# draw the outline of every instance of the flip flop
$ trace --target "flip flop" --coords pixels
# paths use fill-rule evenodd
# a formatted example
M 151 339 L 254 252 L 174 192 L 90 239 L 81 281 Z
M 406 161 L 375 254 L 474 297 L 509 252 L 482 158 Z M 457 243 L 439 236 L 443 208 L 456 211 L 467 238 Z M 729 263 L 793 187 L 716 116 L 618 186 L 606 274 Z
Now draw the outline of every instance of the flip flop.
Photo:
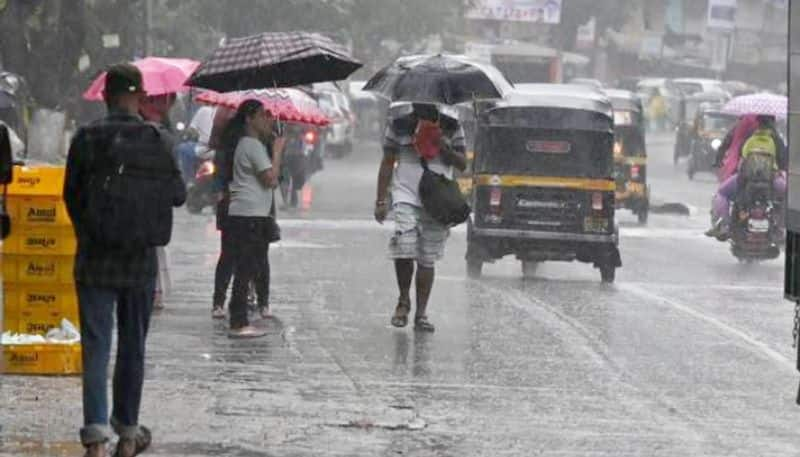
M 152 442 L 152 434 L 148 428 L 141 426 L 139 428 L 139 432 L 134 440 L 134 453 L 129 456 L 130 457 L 137 456 L 149 448 Z M 123 442 L 129 442 L 129 439 L 120 439 L 113 454 L 113 457 L 123 457 L 120 448 Z
M 415 318 L 414 327 L 415 331 L 427 332 L 431 333 L 435 331 L 435 326 L 428 320 L 427 316 L 422 316 Z
M 212 310 L 212 318 L 215 319 L 223 319 L 227 316 L 223 307 L 214 307 Z
M 408 322 L 408 315 L 409 315 L 411 306 L 410 301 L 399 300 L 394 314 L 391 319 L 391 324 L 395 327 L 399 328 L 403 328 L 407 326 Z

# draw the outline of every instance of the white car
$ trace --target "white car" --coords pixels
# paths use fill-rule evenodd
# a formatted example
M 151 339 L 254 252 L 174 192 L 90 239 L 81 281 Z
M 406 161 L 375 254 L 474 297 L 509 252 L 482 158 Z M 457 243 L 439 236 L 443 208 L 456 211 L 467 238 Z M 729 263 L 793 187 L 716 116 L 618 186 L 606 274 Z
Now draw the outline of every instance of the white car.
M 679 87 L 684 94 L 688 96 L 697 93 L 722 93 L 730 96 L 723 82 L 718 80 L 703 78 L 681 78 L 673 80 L 674 84 Z
M 325 147 L 334 157 L 342 157 L 352 152 L 355 135 L 355 130 L 354 125 L 355 119 L 349 100 L 345 94 L 340 91 L 330 90 L 321 90 L 316 93 L 320 107 L 323 111 L 330 119 L 331 123 L 325 130 Z

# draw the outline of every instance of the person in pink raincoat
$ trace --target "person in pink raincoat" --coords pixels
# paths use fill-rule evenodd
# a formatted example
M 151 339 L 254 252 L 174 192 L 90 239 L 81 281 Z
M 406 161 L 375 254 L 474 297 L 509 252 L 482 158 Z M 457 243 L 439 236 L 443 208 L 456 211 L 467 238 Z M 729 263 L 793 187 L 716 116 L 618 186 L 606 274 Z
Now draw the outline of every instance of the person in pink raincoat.
M 738 174 L 743 148 L 752 136 L 762 130 L 772 137 L 776 156 L 776 163 L 778 171 L 775 177 L 774 186 L 776 195 L 783 195 L 786 191 L 786 177 L 787 153 L 785 143 L 774 127 L 774 118 L 770 116 L 760 116 L 752 114 L 742 116 L 720 147 L 720 153 L 725 150 L 718 176 L 720 183 L 717 191 L 712 200 L 712 228 L 706 232 L 707 236 L 716 238 L 721 241 L 727 240 L 729 236 L 730 202 L 734 197 L 738 188 Z M 721 157 L 717 157 L 718 165 Z

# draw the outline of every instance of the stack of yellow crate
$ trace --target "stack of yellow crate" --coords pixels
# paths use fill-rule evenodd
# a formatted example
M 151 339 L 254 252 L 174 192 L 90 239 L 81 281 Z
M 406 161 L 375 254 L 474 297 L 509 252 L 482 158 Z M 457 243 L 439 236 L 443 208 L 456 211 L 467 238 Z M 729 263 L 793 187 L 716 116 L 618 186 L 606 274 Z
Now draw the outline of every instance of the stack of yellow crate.
M 11 233 L 2 246 L 3 302 L 3 330 L 16 333 L 45 335 L 50 329 L 60 326 L 63 318 L 79 326 L 78 304 L 73 275 L 73 269 L 76 240 L 62 197 L 65 168 L 50 166 L 17 166 L 14 170 L 14 179 L 8 190 L 6 207 L 11 219 Z M 81 371 L 80 344 L 41 344 L 37 345 L 4 345 L 1 370 L 5 373 L 26 374 L 75 374 Z

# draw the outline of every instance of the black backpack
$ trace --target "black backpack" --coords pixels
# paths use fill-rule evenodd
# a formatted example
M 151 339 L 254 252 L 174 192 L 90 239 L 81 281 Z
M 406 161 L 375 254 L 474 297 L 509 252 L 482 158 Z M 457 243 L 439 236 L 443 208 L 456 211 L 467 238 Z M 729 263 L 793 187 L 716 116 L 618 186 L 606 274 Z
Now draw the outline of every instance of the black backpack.
M 168 245 L 172 230 L 173 205 L 175 200 L 175 163 L 157 128 L 150 124 L 129 121 L 117 123 L 111 127 L 114 131 L 107 144 L 95 152 L 95 172 L 90 179 L 85 219 L 86 231 L 93 242 L 111 249 L 128 251 Z
M 421 164 L 424 170 L 419 185 L 420 200 L 427 213 L 436 221 L 448 227 L 455 226 L 465 222 L 471 213 L 471 209 L 463 195 L 457 182 L 430 170 L 426 160 L 421 158 Z

